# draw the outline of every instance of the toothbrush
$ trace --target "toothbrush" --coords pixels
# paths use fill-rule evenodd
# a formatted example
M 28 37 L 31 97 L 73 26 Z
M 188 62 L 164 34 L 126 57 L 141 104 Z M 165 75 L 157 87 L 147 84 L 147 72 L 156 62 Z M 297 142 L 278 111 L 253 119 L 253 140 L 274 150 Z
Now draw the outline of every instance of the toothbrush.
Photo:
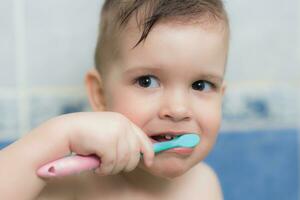
M 100 160 L 97 156 L 91 155 L 87 156 L 73 155 L 75 156 L 70 156 L 59 159 L 51 162 L 43 166 L 37 170 L 37 175 L 44 178 L 55 177 L 65 176 L 82 172 L 88 170 L 92 170 L 100 166 Z M 195 134 L 186 134 L 175 138 L 172 140 L 163 142 L 155 143 L 153 145 L 154 152 L 156 153 L 167 150 L 173 148 L 180 147 L 184 147 L 191 148 L 196 146 L 200 141 L 200 137 Z

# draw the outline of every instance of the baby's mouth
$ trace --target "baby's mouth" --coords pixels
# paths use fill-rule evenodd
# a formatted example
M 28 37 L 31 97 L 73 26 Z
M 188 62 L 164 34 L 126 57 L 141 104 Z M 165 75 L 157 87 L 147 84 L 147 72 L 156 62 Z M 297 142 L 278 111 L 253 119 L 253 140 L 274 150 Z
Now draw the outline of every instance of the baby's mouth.
M 169 141 L 174 139 L 180 136 L 181 135 L 179 135 L 164 134 L 160 135 L 150 136 L 151 140 L 153 143 L 162 142 Z

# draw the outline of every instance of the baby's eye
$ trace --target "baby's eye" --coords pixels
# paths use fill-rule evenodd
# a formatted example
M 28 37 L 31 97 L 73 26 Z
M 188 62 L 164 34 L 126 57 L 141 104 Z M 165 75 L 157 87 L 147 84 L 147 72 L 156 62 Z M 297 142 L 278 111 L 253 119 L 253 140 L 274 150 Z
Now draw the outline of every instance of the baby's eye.
M 137 78 L 136 82 L 140 85 L 139 86 L 146 88 L 152 88 L 159 87 L 159 84 L 157 78 L 153 76 L 149 75 L 144 75 L 146 76 L 142 76 L 138 78 Z
M 212 91 L 210 90 L 214 89 L 214 84 L 211 83 L 207 81 L 202 80 L 198 80 L 200 81 L 197 81 L 192 84 L 192 88 L 195 90 L 204 91 Z

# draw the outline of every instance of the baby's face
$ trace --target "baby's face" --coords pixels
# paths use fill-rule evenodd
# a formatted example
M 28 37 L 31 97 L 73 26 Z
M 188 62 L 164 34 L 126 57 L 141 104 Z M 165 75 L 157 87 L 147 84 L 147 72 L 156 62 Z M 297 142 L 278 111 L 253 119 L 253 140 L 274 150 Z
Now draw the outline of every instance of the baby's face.
M 156 134 L 174 134 L 197 133 L 201 139 L 199 145 L 192 151 L 185 149 L 169 152 L 162 152 L 156 155 L 153 166 L 147 169 L 142 163 L 141 168 L 157 176 L 169 178 L 181 175 L 197 163 L 204 159 L 214 145 L 221 122 L 221 107 L 224 88 L 223 79 L 227 53 L 227 36 L 218 26 L 205 28 L 200 24 L 190 24 L 186 25 L 169 23 L 157 24 L 148 36 L 145 42 L 132 49 L 141 35 L 134 26 L 129 27 L 122 40 L 121 50 L 122 58 L 104 77 L 104 86 L 107 110 L 118 112 L 126 116 L 142 129 L 150 137 Z

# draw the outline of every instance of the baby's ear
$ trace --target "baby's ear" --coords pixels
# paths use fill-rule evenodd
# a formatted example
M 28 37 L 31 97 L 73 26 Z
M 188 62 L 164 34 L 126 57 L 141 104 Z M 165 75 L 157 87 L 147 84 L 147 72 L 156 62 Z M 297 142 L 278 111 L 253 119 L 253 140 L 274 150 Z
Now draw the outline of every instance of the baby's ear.
M 86 87 L 89 100 L 91 106 L 94 111 L 104 111 L 105 109 L 105 103 L 103 85 L 101 76 L 99 73 L 96 69 L 92 69 L 88 71 L 85 77 L 85 85 Z

